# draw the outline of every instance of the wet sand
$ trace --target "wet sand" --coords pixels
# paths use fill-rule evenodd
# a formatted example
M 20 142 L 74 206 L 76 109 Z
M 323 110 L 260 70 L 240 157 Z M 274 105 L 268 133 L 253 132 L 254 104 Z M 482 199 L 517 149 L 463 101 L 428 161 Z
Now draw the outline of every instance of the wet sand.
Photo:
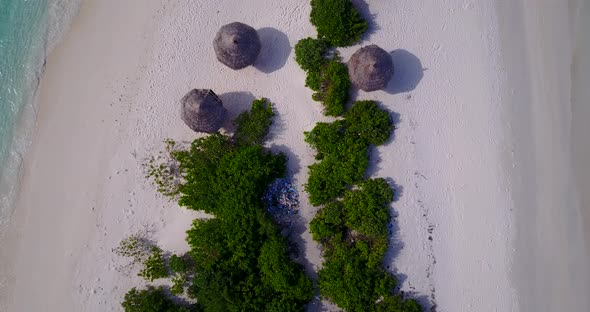
M 588 220 L 588 168 L 583 166 L 588 158 L 588 119 L 590 112 L 580 99 L 588 97 L 580 92 L 579 86 L 589 84 L 579 82 L 582 74 L 576 70 L 581 50 L 576 50 L 575 22 L 571 15 L 578 15 L 580 3 L 543 0 L 504 2 L 498 6 L 502 37 L 502 51 L 507 75 L 504 90 L 505 101 L 512 107 L 506 111 L 506 118 L 510 120 L 513 146 L 506 165 L 511 177 L 516 223 L 515 251 L 512 277 L 519 296 L 519 311 L 588 311 L 590 288 L 588 246 L 588 233 L 584 226 L 584 220 Z

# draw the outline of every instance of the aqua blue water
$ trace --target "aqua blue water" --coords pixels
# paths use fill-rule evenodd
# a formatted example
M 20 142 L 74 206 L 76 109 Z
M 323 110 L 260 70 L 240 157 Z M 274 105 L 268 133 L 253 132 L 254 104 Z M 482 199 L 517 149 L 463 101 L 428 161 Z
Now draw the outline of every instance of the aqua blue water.
M 0 225 L 5 222 L 10 214 L 16 190 L 23 153 L 30 139 L 30 133 L 34 119 L 34 99 L 44 62 L 47 38 L 47 14 L 48 2 L 44 0 L 0 0 Z

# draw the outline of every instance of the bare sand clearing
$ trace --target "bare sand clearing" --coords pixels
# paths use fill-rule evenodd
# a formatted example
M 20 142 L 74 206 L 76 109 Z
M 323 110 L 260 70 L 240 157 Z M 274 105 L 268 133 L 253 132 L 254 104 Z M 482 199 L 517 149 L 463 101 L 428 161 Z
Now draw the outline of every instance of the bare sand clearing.
M 125 262 L 111 251 L 125 236 L 147 228 L 164 249 L 176 251 L 187 250 L 184 232 L 196 216 L 161 198 L 143 176 L 142 160 L 163 148 L 162 139 L 191 140 L 195 136 L 179 119 L 179 100 L 190 88 L 212 88 L 222 98 L 232 117 L 249 106 L 254 97 L 267 97 L 276 105 L 277 117 L 269 147 L 288 154 L 290 167 L 302 195 L 308 166 L 313 162 L 312 151 L 304 142 L 303 133 L 325 118 L 304 85 L 304 74 L 295 63 L 292 48 L 299 39 L 315 34 L 309 21 L 309 1 L 292 0 L 220 1 L 143 1 L 87 0 L 69 33 L 50 57 L 42 84 L 37 135 L 26 160 L 25 174 L 8 250 L 10 272 L 3 298 L 8 311 L 119 311 L 122 295 L 131 287 L 145 284 L 134 273 L 116 270 Z M 490 0 L 460 1 L 354 1 L 371 22 L 371 32 L 361 44 L 374 43 L 391 52 L 397 72 L 386 91 L 356 94 L 359 99 L 374 99 L 393 112 L 398 125 L 393 140 L 373 153 L 371 175 L 391 178 L 397 185 L 397 200 L 391 208 L 396 217 L 396 230 L 386 264 L 399 278 L 403 288 L 428 308 L 436 305 L 439 311 L 516 311 L 517 299 L 509 279 L 513 231 L 512 193 L 505 160 L 510 159 L 511 143 L 507 139 L 509 125 L 500 91 L 502 76 L 496 10 Z M 245 22 L 258 30 L 264 47 L 256 66 L 235 72 L 216 61 L 211 43 L 220 25 L 235 21 Z M 306 230 L 301 236 L 310 276 L 321 262 L 319 250 Z M 303 197 L 301 210 L 305 224 L 316 212 Z M 344 61 L 361 45 L 341 50 Z

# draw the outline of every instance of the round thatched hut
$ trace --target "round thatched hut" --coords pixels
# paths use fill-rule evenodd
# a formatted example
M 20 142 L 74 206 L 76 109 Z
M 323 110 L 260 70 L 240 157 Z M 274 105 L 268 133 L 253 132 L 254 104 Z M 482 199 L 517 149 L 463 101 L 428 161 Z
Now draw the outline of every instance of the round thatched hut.
M 256 60 L 261 50 L 261 43 L 258 35 L 255 29 L 245 24 L 238 22 L 234 22 L 229 24 L 222 26 L 216 35 L 213 43 L 215 52 L 219 61 L 229 67 L 235 70 L 241 69 L 253 64 Z
M 385 88 L 392 76 L 394 71 L 393 63 L 390 54 L 376 45 L 369 45 L 360 49 L 353 54 L 348 63 L 349 74 L 351 81 L 356 87 L 365 91 L 373 91 Z
M 222 102 L 216 94 L 212 90 L 206 89 L 193 89 L 184 96 L 181 100 L 182 109 L 181 110 L 181 118 L 190 128 L 196 132 L 212 133 L 220 129 L 224 122 L 226 114 L 226 110 L 223 106 Z

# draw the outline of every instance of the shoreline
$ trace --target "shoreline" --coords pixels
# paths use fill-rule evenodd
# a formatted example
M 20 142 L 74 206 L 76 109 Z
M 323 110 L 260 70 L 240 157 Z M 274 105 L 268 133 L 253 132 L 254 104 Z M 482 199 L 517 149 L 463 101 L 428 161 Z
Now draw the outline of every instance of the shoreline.
M 122 80 L 120 72 L 108 73 L 108 68 L 100 68 L 94 62 L 98 60 L 108 61 L 108 56 L 97 57 L 98 45 L 110 42 L 108 33 L 114 33 L 116 29 L 100 25 L 104 35 L 95 35 L 93 41 L 85 40 L 80 44 L 80 38 L 87 35 L 84 30 L 107 18 L 118 18 L 111 11 L 111 4 L 96 8 L 96 2 L 87 1 L 83 4 L 79 14 L 74 20 L 69 31 L 48 57 L 46 68 L 39 87 L 38 104 L 38 114 L 33 136 L 33 143 L 28 150 L 23 164 L 22 181 L 16 203 L 16 209 L 9 226 L 3 248 L 7 253 L 2 256 L 3 268 L 10 270 L 5 275 L 8 292 L 3 295 L 2 302 L 9 311 L 42 310 L 67 310 L 74 305 L 74 281 L 77 274 L 77 263 L 91 239 L 95 223 L 94 207 L 87 206 L 101 201 L 101 191 L 110 150 L 118 138 L 114 132 L 120 125 L 113 121 L 114 113 L 104 108 L 103 98 L 111 96 L 107 91 L 100 100 L 90 100 L 97 92 L 91 90 L 95 86 L 106 87 L 110 79 Z M 126 23 L 126 31 L 119 31 L 119 38 L 124 40 L 125 34 L 134 36 L 134 26 L 141 22 L 131 16 L 119 16 L 119 20 Z M 134 68 L 133 62 L 138 58 L 130 53 L 127 59 L 119 55 L 119 66 Z M 136 39 L 131 38 L 125 46 L 128 51 L 141 51 L 132 45 Z M 43 286 L 50 279 L 54 285 L 48 289 Z M 109 48 L 106 44 L 102 51 L 108 52 Z M 95 130 L 106 126 L 107 131 Z M 28 300 L 32 294 L 37 300 Z M 84 168 L 85 174 L 78 173 Z
M 54 0 L 44 4 L 39 4 L 39 16 L 34 16 L 37 21 L 35 35 L 28 39 L 30 50 L 24 59 L 21 70 L 24 77 L 20 88 L 12 90 L 15 94 L 22 93 L 22 107 L 18 108 L 18 112 L 14 124 L 14 128 L 9 130 L 13 134 L 7 139 L 9 142 L 5 157 L 2 164 L 3 170 L 0 177 L 0 197 L 0 241 L 5 231 L 4 227 L 9 223 L 14 211 L 23 174 L 24 158 L 32 141 L 37 122 L 37 118 L 40 84 L 43 77 L 48 56 L 68 30 L 73 18 L 77 15 L 80 5 L 80 0 Z M 8 68 L 8 79 L 12 68 Z M 8 38 L 9 46 L 12 38 Z M 20 16 L 26 18 L 32 16 Z

